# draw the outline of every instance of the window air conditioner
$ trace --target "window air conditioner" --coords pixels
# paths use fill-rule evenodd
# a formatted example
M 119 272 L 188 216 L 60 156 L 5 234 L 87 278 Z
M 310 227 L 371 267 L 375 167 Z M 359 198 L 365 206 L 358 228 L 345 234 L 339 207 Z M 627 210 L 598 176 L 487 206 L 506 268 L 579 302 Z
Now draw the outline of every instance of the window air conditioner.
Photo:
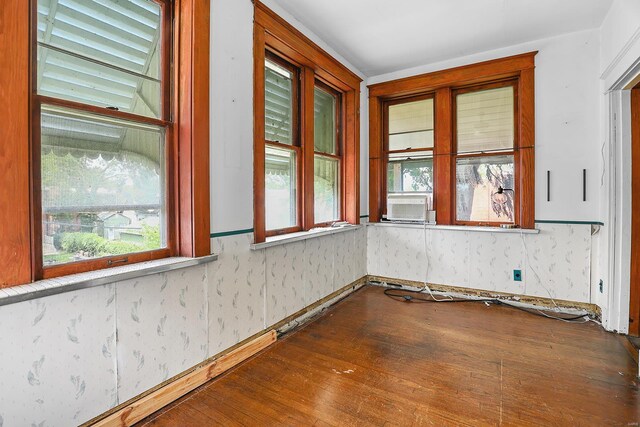
M 432 195 L 398 194 L 389 194 L 387 205 L 387 220 L 394 221 L 430 221 L 432 216 L 430 214 L 433 205 L 432 200 Z

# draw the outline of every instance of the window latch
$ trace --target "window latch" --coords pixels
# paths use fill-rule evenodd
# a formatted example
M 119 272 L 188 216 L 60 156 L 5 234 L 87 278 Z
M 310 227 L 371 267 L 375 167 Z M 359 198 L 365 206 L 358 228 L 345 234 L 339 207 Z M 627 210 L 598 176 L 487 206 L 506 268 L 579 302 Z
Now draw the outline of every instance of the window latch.
M 112 265 L 120 263 L 127 263 L 128 261 L 128 257 L 123 257 L 125 258 L 117 259 L 110 259 L 107 261 L 107 265 L 111 266 Z
M 119 108 L 114 106 L 109 106 L 105 108 L 112 111 L 119 111 Z

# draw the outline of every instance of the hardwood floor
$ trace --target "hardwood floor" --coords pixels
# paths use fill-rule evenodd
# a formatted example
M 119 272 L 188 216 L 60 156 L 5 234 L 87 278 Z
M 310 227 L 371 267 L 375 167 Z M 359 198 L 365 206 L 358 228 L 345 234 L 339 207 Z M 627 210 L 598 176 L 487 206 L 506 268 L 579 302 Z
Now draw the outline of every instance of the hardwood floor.
M 382 287 L 366 287 L 335 306 L 321 317 L 219 378 L 203 386 L 140 423 L 149 426 L 183 426 L 234 425 L 257 426 L 282 425 L 398 425 L 475 426 L 479 425 L 532 426 L 592 426 L 637 425 L 640 420 L 640 394 L 633 361 L 614 334 L 608 333 L 595 323 L 573 324 L 543 318 L 505 307 L 465 303 L 443 304 L 398 302 L 384 296 Z

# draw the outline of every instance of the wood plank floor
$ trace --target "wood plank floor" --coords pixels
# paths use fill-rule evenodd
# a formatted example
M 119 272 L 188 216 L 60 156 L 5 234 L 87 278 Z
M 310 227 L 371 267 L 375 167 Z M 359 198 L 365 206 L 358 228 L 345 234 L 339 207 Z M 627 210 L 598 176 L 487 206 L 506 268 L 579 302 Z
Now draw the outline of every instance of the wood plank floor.
M 355 425 L 518 426 L 594 426 L 637 425 L 640 420 L 640 394 L 633 361 L 617 338 L 594 323 L 572 324 L 543 318 L 505 307 L 463 303 L 446 304 L 397 302 L 383 295 L 382 287 L 366 287 L 335 306 L 324 315 L 223 376 L 203 386 L 141 423 L 148 426 L 184 426 L 233 425 L 256 426 L 284 425 L 301 426 Z

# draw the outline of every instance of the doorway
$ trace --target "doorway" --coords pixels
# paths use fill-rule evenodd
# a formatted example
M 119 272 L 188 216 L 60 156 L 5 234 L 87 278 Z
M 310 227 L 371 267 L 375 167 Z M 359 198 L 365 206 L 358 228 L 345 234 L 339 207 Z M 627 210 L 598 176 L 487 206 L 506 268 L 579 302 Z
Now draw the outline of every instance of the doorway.
M 632 197 L 631 206 L 632 216 L 631 255 L 630 278 L 630 300 L 629 323 L 629 335 L 636 336 L 640 336 L 640 83 L 631 90 L 631 118 L 632 162 Z

